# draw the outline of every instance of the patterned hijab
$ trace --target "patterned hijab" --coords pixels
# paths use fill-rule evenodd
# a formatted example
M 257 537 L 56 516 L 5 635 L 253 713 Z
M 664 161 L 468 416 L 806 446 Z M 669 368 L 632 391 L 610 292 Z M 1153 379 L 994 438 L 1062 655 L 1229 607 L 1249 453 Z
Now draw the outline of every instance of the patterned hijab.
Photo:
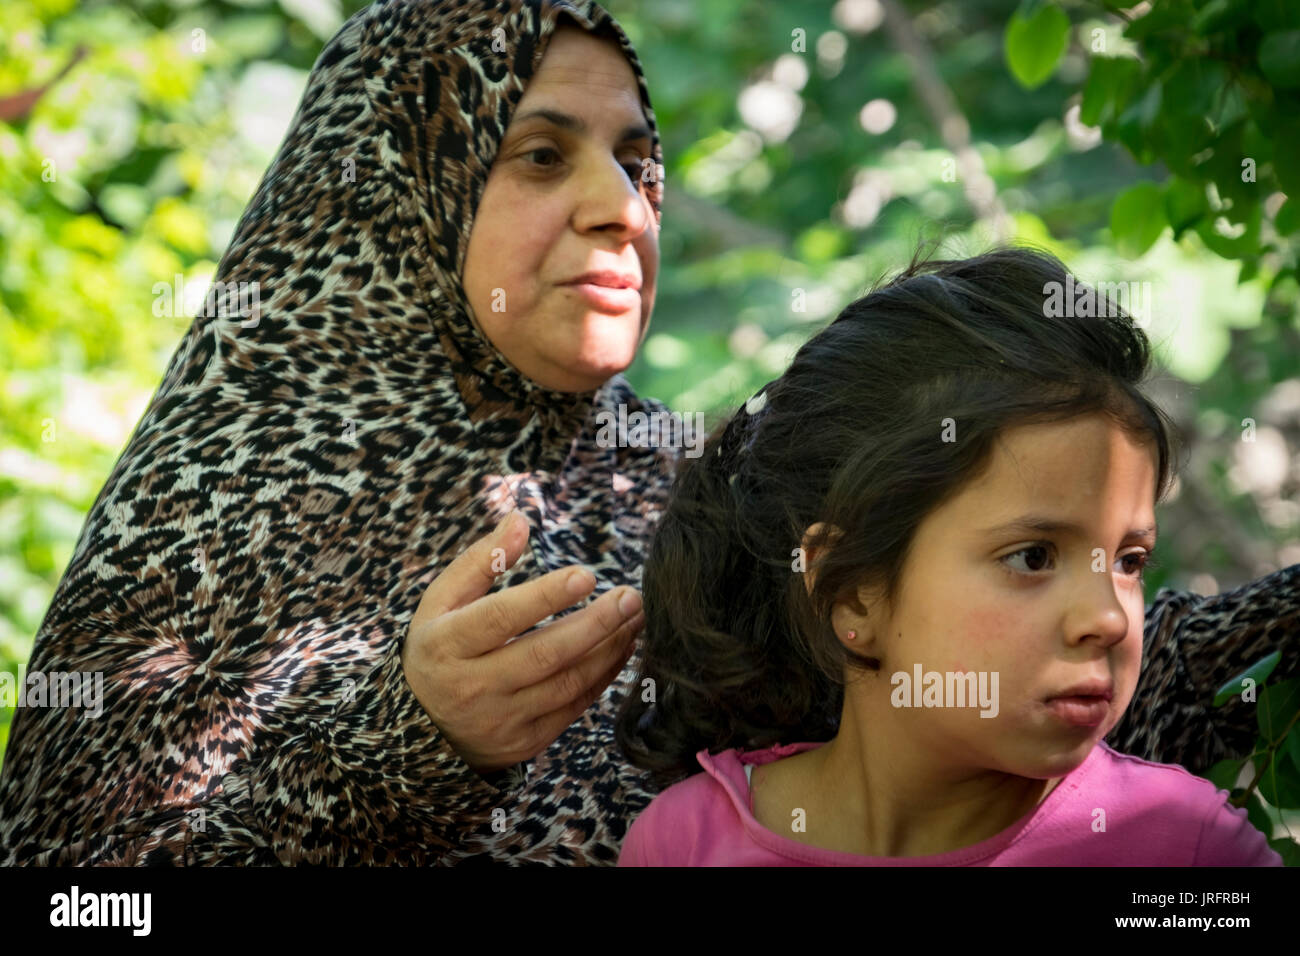
M 598 578 L 595 596 L 621 585 L 639 585 L 645 546 L 665 497 L 678 450 L 600 447 L 595 420 L 601 410 L 667 412 L 616 376 L 595 392 L 570 394 L 541 387 L 518 372 L 476 327 L 459 278 L 476 209 L 508 123 L 563 14 L 587 30 L 612 30 L 638 80 L 657 164 L 663 160 L 639 60 L 610 14 L 588 0 L 381 0 L 350 19 L 320 55 L 286 139 L 240 222 L 214 278 L 229 289 L 257 288 L 255 309 L 218 308 L 194 320 L 128 445 L 95 503 L 39 632 L 28 671 L 103 672 L 102 714 L 94 718 L 67 707 L 23 707 L 17 712 L 0 786 L 0 862 L 71 863 L 137 862 L 260 863 L 452 862 L 458 857 L 613 862 L 628 816 L 650 800 L 639 773 L 616 758 L 612 718 L 640 660 L 639 651 L 603 696 L 549 748 L 511 777 L 490 782 L 467 768 L 430 721 L 404 679 L 399 653 L 408 623 L 435 574 L 515 507 L 532 526 L 529 548 L 496 589 L 572 564 L 586 565 Z M 508 827 L 493 826 L 492 810 L 505 811 Z

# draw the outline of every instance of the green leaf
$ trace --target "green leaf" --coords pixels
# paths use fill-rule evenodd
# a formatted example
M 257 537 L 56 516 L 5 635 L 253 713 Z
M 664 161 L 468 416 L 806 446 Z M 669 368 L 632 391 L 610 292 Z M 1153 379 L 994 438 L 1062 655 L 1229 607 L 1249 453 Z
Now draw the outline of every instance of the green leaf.
M 1221 93 L 1227 81 L 1227 74 L 1223 64 L 1189 57 L 1179 61 L 1171 75 L 1164 80 L 1170 90 L 1178 90 L 1178 95 L 1170 100 L 1168 112 L 1204 116 L 1209 113 L 1211 106 Z
M 1221 89 L 1216 97 L 1215 105 L 1210 114 L 1209 119 L 1216 130 L 1222 130 L 1249 116 L 1241 84 L 1229 80 Z
M 1262 803 L 1259 792 L 1251 793 L 1246 806 L 1249 822 L 1257 829 L 1267 837 L 1271 837 L 1273 830 L 1273 822 Z
M 1238 278 L 1237 284 L 1241 285 L 1254 279 L 1259 274 L 1259 262 L 1258 258 L 1248 258 L 1242 260 Z
M 1141 162 L 1148 163 L 1151 152 L 1149 136 L 1156 127 L 1160 116 L 1163 97 L 1163 86 L 1160 82 L 1150 81 L 1141 97 L 1134 99 L 1119 116 L 1117 122 L 1117 134 L 1119 138 Z
M 1166 31 L 1175 30 L 1181 31 L 1186 28 L 1188 11 L 1183 3 L 1167 2 L 1152 4 L 1146 15 L 1132 22 L 1126 27 L 1124 35 L 1132 40 L 1141 41 Z M 1153 48 L 1155 44 L 1143 44 Z
M 1218 707 L 1242 692 L 1242 682 L 1248 678 L 1255 682 L 1256 687 L 1261 686 L 1275 668 L 1281 657 L 1281 650 L 1273 652 L 1252 664 L 1243 671 L 1222 685 L 1216 693 L 1213 699 L 1213 706 Z
M 1284 88 L 1300 87 L 1300 30 L 1287 30 L 1270 33 L 1264 37 L 1259 46 L 1258 60 L 1261 71 L 1276 86 Z
M 1209 209 L 1204 187 L 1200 184 L 1176 178 L 1168 184 L 1165 196 L 1165 211 L 1167 220 L 1174 231 L 1174 239 L 1179 238 L 1182 232 L 1199 220 Z
M 1080 111 L 1080 122 L 1090 126 L 1098 126 L 1115 115 L 1127 105 L 1140 71 L 1138 61 L 1127 57 L 1117 58 L 1095 56 L 1090 59 L 1089 77 L 1084 87 Z
M 1290 28 L 1300 28 L 1300 5 L 1295 4 L 1294 0 L 1255 0 L 1253 12 L 1253 17 L 1263 33 Z
M 1227 0 L 1212 0 L 1207 4 L 1192 17 L 1191 26 L 1196 33 L 1203 36 L 1216 31 L 1231 18 L 1236 5 L 1231 3 Z
M 1208 217 L 1200 221 L 1196 227 L 1197 234 L 1207 247 L 1223 258 L 1228 259 L 1239 259 L 1252 255 L 1258 254 L 1261 212 L 1259 203 L 1255 202 L 1245 206 L 1246 218 L 1244 223 L 1234 223 L 1226 216 Z M 1233 232 L 1240 232 L 1239 235 L 1224 235 L 1223 229 Z M 1244 232 L 1239 228 L 1245 226 Z
M 1271 281 L 1269 288 L 1271 295 L 1281 285 L 1286 281 L 1297 282 L 1297 273 L 1294 267 L 1288 266 L 1278 271 Z
M 1218 762 L 1206 773 L 1205 777 L 1221 789 L 1231 792 L 1236 784 L 1243 762 L 1242 758 L 1229 758 Z
M 1257 711 L 1257 722 L 1260 733 L 1268 744 L 1272 744 L 1300 709 L 1300 680 L 1294 678 L 1263 687 L 1259 697 Z
M 1117 248 L 1121 255 L 1133 259 L 1139 258 L 1156 242 L 1166 225 L 1163 191 L 1156 183 L 1145 182 L 1127 189 L 1116 198 L 1111 210 L 1110 227 Z
M 1192 178 L 1200 178 L 1192 164 L 1193 157 L 1200 153 L 1214 142 L 1213 132 L 1204 114 L 1188 115 L 1170 115 L 1169 111 L 1165 111 L 1149 133 L 1149 141 L 1154 148 L 1159 151 L 1167 166 L 1181 176 Z
M 1288 734 L 1284 745 L 1289 757 L 1297 769 L 1300 769 L 1300 723 L 1297 723 Z
M 1276 130 L 1274 155 L 1280 159 L 1274 163 L 1274 170 L 1280 185 L 1289 196 L 1300 196 L 1300 163 L 1296 159 L 1300 154 L 1300 123 L 1294 121 Z
M 1284 865 L 1288 867 L 1300 866 L 1300 845 L 1294 840 L 1287 837 L 1279 837 L 1268 841 L 1270 847 L 1281 855 Z
M 1012 74 L 1020 85 L 1026 89 L 1033 89 L 1041 85 L 1053 74 L 1067 47 L 1070 23 L 1065 13 L 1055 5 L 1044 5 L 1029 17 L 1022 7 L 1014 13 L 1007 27 L 1004 45 L 1005 55 Z
M 1273 756 L 1259 780 L 1258 794 L 1272 806 L 1281 809 L 1300 809 L 1300 773 L 1280 749 L 1273 751 Z M 1268 754 L 1260 754 L 1254 760 L 1257 769 L 1262 766 Z

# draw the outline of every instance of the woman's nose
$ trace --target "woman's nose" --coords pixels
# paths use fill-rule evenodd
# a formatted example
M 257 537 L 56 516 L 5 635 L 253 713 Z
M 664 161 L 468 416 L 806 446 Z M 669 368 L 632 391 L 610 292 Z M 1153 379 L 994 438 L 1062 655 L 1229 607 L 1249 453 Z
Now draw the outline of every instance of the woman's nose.
M 639 183 L 630 179 L 626 169 L 612 157 L 596 162 L 588 173 L 580 179 L 582 185 L 574 218 L 575 228 L 580 232 L 604 230 L 626 242 L 635 239 L 647 230 L 653 221 L 653 214 L 648 200 L 642 192 Z

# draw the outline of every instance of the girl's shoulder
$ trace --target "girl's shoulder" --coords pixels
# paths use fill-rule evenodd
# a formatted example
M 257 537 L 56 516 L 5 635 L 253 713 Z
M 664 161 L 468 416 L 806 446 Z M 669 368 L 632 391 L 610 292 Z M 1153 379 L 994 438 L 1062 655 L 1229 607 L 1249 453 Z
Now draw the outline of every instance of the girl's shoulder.
M 1097 771 L 1103 780 L 1138 785 L 1148 784 L 1163 787 L 1168 791 L 1193 794 L 1208 800 L 1221 791 L 1209 780 L 1198 776 L 1179 765 L 1153 761 L 1117 751 L 1103 740 L 1094 748 L 1097 759 Z
M 1123 796 L 1126 805 L 1139 807 L 1148 804 L 1160 804 L 1168 811 L 1180 809 L 1186 813 L 1203 816 L 1210 810 L 1225 805 L 1229 794 L 1209 780 L 1198 776 L 1179 765 L 1156 762 L 1117 751 L 1102 740 L 1093 751 L 1088 782 L 1089 788 Z
M 819 742 L 803 742 L 790 744 L 778 744 L 765 748 L 750 750 L 730 748 L 711 755 L 706 747 L 695 755 L 701 770 L 679 781 L 658 794 L 650 805 L 661 810 L 696 810 L 702 807 L 748 802 L 748 779 L 745 768 L 773 762 L 803 751 L 821 746 Z
M 1099 796 L 1109 796 L 1107 802 L 1118 811 L 1118 822 L 1129 823 L 1135 831 L 1145 828 L 1149 839 L 1153 831 L 1168 831 L 1170 839 L 1175 832 L 1189 838 L 1190 859 L 1182 865 L 1206 866 L 1210 865 L 1281 866 L 1281 857 L 1269 847 L 1267 837 L 1250 823 L 1247 811 L 1229 804 L 1229 793 L 1211 781 L 1193 774 L 1181 766 L 1150 761 L 1118 752 L 1103 742 L 1097 745 L 1098 767 L 1093 776 Z
M 645 810 L 635 818 L 625 839 L 619 865 L 647 865 L 670 866 L 713 865 L 721 861 L 735 862 L 734 849 L 745 842 L 745 820 L 749 815 L 749 786 L 745 766 L 767 763 L 822 745 L 818 743 L 794 743 L 753 750 L 731 748 L 712 755 L 705 748 L 695 755 L 702 770 L 675 783 L 654 797 Z

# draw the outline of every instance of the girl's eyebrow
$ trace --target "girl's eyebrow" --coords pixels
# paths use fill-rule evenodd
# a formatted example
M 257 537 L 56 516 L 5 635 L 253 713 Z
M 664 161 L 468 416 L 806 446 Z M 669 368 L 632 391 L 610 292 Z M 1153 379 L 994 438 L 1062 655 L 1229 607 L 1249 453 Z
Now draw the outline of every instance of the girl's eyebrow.
M 551 109 L 539 108 L 515 117 L 514 122 L 521 123 L 533 119 L 541 119 L 561 128 L 580 134 L 587 133 L 587 125 L 582 119 L 576 116 Z M 619 134 L 618 143 L 624 143 L 641 139 L 651 139 L 651 132 L 646 124 L 630 124 Z
M 979 533 L 992 536 L 1016 532 L 1034 532 L 1048 534 L 1054 533 L 1085 537 L 1087 533 L 1081 526 L 1071 522 L 1062 521 L 1035 515 L 1025 515 L 1001 525 L 985 529 Z M 1157 535 L 1157 526 L 1153 524 L 1149 527 L 1132 529 L 1124 536 L 1124 540 L 1135 539 L 1150 539 L 1153 543 Z

